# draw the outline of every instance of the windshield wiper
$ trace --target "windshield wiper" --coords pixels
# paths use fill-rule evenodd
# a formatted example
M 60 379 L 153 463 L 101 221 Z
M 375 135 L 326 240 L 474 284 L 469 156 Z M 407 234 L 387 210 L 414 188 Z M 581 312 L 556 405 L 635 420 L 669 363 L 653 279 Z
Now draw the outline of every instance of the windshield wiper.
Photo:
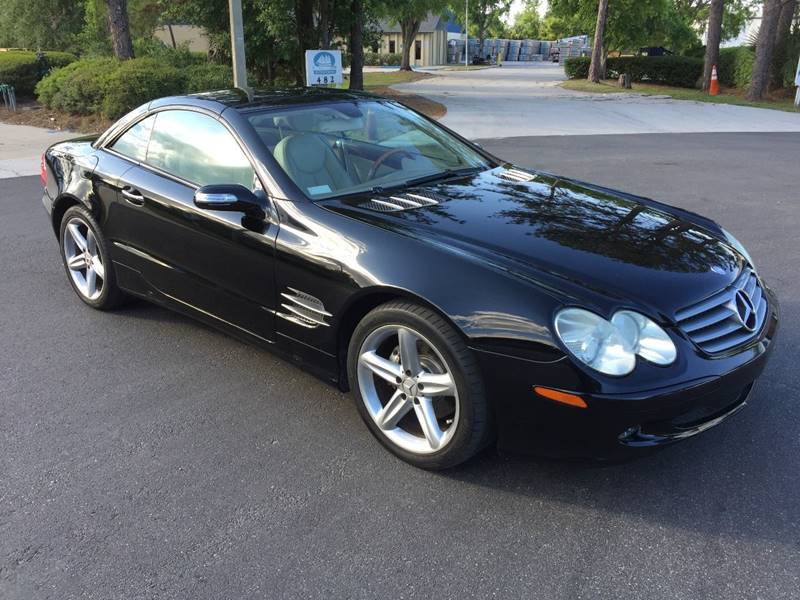
M 470 175 L 484 170 L 484 167 L 469 167 L 458 169 L 450 169 L 432 174 L 410 179 L 400 183 L 383 186 L 376 186 L 372 191 L 379 191 L 385 189 L 392 189 L 400 187 L 411 187 L 417 185 L 439 181 L 456 177 Z

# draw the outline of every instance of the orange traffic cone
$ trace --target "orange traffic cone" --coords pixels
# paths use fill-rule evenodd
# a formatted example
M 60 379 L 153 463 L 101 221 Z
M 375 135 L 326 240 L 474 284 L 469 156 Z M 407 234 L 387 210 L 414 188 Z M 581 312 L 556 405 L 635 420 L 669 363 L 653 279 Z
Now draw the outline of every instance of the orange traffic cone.
M 716 65 L 713 65 L 712 68 L 711 78 L 709 90 L 709 94 L 712 96 L 717 96 L 719 93 L 719 86 L 717 70 Z

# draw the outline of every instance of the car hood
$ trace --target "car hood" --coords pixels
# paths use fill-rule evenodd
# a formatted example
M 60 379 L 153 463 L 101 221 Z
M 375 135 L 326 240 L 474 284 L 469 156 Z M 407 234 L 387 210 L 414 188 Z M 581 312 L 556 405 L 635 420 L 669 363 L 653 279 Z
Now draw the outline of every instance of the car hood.
M 445 244 L 471 253 L 543 283 L 559 280 L 571 289 L 587 288 L 613 299 L 616 304 L 643 303 L 671 318 L 675 311 L 727 286 L 742 268 L 743 258 L 723 241 L 719 226 L 698 216 L 656 202 L 546 174 L 501 168 L 424 187 L 351 198 L 338 205 L 352 216 L 435 243 Z M 375 199 L 393 204 L 392 196 L 403 198 L 408 195 L 412 203 L 425 201 L 423 206 L 394 211 Z M 531 181 L 515 181 L 506 178 L 527 179 Z

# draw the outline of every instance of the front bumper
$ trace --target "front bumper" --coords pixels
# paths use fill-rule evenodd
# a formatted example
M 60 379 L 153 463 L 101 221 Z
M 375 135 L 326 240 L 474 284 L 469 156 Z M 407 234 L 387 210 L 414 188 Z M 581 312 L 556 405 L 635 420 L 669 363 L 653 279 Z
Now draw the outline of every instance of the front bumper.
M 694 377 L 662 388 L 625 393 L 586 393 L 572 374 L 574 367 L 568 357 L 553 363 L 536 363 L 494 353 L 476 351 L 484 375 L 487 393 L 493 405 L 498 436 L 498 446 L 501 450 L 561 457 L 576 457 L 620 460 L 642 454 L 698 434 L 716 425 L 745 407 L 754 384 L 766 365 L 777 329 L 777 304 L 772 296 L 773 309 L 759 340 L 737 356 L 729 357 L 723 361 L 697 358 L 707 366 L 706 373 L 695 365 L 691 372 Z M 582 396 L 588 406 L 584 409 L 559 403 L 539 396 L 533 392 L 534 385 L 543 385 Z

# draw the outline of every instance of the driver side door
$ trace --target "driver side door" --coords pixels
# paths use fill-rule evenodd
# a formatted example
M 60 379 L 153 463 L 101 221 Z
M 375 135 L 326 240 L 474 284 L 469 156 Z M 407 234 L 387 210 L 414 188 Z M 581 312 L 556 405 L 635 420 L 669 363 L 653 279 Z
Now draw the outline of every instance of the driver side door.
M 212 114 L 185 109 L 170 109 L 155 113 L 145 156 L 121 176 L 116 209 L 109 212 L 109 226 L 125 253 L 125 260 L 140 272 L 148 287 L 187 312 L 267 341 L 274 341 L 274 244 L 279 225 L 268 220 L 255 224 L 244 213 L 201 209 L 194 205 L 194 195 L 199 186 L 214 184 L 241 184 L 258 193 L 264 194 L 250 161 L 232 132 Z M 111 146 L 111 151 L 118 151 L 125 139 L 124 135 Z

